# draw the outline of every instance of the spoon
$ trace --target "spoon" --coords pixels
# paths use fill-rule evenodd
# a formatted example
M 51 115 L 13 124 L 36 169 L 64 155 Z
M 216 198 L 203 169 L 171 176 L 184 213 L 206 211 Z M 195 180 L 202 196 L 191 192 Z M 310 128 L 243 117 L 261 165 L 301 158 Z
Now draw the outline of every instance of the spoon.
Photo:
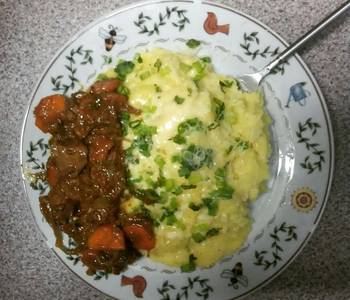
M 317 34 L 349 8 L 350 8 L 350 1 L 347 1 L 337 9 L 300 38 L 278 55 L 275 60 L 274 60 L 267 65 L 256 73 L 249 74 L 245 74 L 241 76 L 237 77 L 237 79 L 242 89 L 248 92 L 252 92 L 258 89 L 259 85 L 264 78 L 271 73 L 271 72 L 278 64 L 282 62 L 313 37 Z

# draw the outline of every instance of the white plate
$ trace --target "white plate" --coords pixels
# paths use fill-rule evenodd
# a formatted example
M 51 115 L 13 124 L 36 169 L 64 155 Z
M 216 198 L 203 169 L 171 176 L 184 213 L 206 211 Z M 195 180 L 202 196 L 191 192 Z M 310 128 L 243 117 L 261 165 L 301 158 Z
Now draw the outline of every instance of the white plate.
M 179 269 L 155 263 L 146 258 L 140 259 L 119 276 L 99 273 L 94 276 L 86 276 L 84 267 L 77 257 L 69 257 L 55 247 L 53 232 L 41 214 L 38 201 L 39 193 L 47 193 L 47 183 L 40 181 L 32 183 L 27 173 L 39 172 L 45 169 L 49 135 L 44 135 L 34 125 L 33 110 L 42 97 L 55 93 L 70 93 L 92 83 L 100 72 L 115 65 L 120 58 L 129 59 L 137 52 L 155 47 L 162 47 L 177 51 L 189 51 L 185 44 L 188 39 L 193 38 L 201 41 L 200 55 L 211 55 L 216 72 L 237 75 L 259 69 L 285 48 L 286 44 L 277 34 L 256 20 L 229 7 L 216 3 L 192 1 L 154 1 L 140 3 L 122 8 L 92 23 L 71 39 L 58 53 L 44 72 L 33 94 L 24 123 L 21 142 L 21 160 L 24 185 L 34 217 L 49 246 L 73 272 L 102 292 L 119 299 L 135 299 L 132 286 L 122 284 L 123 276 L 144 280 L 147 284 L 142 296 L 146 299 L 236 299 L 257 289 L 280 273 L 299 253 L 314 231 L 324 209 L 331 184 L 334 156 L 332 130 L 324 98 L 312 74 L 298 56 L 292 57 L 265 80 L 264 87 L 267 109 L 273 120 L 271 128 L 273 149 L 271 164 L 271 178 L 268 192 L 261 196 L 252 208 L 253 228 L 244 246 L 235 254 L 224 259 L 209 269 L 199 269 L 192 273 L 181 273 Z M 110 51 L 106 50 L 105 39 L 114 34 L 115 43 Z

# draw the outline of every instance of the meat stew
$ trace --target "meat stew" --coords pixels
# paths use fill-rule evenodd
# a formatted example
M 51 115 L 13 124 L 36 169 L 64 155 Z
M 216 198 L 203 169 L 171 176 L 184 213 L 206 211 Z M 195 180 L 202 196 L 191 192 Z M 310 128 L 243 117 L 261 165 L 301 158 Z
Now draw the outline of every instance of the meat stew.
M 134 114 L 140 113 L 128 104 L 127 97 L 116 92 L 121 82 L 116 79 L 107 79 L 93 84 L 88 91 L 81 91 L 74 94 L 70 97 L 59 95 L 54 95 L 43 98 L 34 111 L 36 126 L 44 132 L 52 135 L 49 143 L 50 149 L 50 156 L 47 163 L 46 179 L 50 186 L 50 192 L 46 195 L 40 197 L 40 207 L 45 218 L 52 227 L 56 237 L 56 246 L 69 255 L 78 255 L 83 263 L 88 267 L 87 273 L 91 275 L 100 270 L 117 274 L 121 272 L 127 265 L 135 261 L 139 255 L 139 250 L 151 250 L 155 244 L 152 221 L 148 216 L 139 213 L 131 216 L 125 214 L 121 209 L 121 203 L 129 198 L 131 192 L 127 190 L 126 169 L 122 144 L 123 135 L 120 120 L 121 113 L 126 112 Z M 73 249 L 67 247 L 63 241 L 65 235 L 72 239 L 75 245 Z

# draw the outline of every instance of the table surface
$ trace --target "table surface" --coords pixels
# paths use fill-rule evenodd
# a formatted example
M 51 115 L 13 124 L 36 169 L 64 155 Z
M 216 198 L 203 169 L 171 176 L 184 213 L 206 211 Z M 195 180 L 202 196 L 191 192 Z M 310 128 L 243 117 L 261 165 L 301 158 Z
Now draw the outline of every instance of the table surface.
M 0 95 L 0 174 L 1 178 L 0 195 L 0 299 L 110 299 L 89 286 L 68 270 L 45 244 L 35 225 L 26 201 L 20 177 L 19 164 L 19 154 L 20 132 L 25 110 L 31 93 L 42 72 L 57 50 L 76 32 L 93 20 L 131 1 L 63 0 L 58 1 L 32 0 L 0 0 L 0 86 L 2 91 Z M 335 175 L 329 201 L 322 219 L 312 238 L 303 251 L 291 265 L 274 281 L 246 299 L 350 299 L 350 192 L 348 180 L 350 173 L 349 153 L 350 137 L 350 12 L 339 19 L 316 40 L 308 45 L 300 54 L 314 74 L 324 94 L 329 108 L 334 130 L 336 157 Z M 223 2 L 258 19 L 269 26 L 288 41 L 292 42 L 345 0 L 236 0 Z

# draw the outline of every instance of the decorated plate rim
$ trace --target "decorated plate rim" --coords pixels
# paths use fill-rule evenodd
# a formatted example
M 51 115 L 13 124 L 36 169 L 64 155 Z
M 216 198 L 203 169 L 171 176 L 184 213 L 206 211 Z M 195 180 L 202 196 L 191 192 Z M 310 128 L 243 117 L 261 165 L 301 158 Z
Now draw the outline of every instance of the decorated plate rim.
M 47 64 L 44 70 L 40 75 L 39 78 L 30 95 L 30 100 L 26 106 L 21 129 L 19 156 L 22 184 L 25 194 L 25 201 L 31 212 L 35 225 L 43 238 L 47 243 L 47 239 L 40 227 L 34 215 L 32 207 L 29 202 L 29 195 L 25 184 L 26 180 L 23 170 L 23 141 L 30 109 L 37 91 L 46 75 L 56 61 L 72 43 L 74 43 L 77 39 L 96 25 L 128 10 L 144 6 L 161 4 L 166 3 L 190 3 L 199 5 L 204 4 L 220 8 L 241 16 L 254 23 L 269 33 L 286 47 L 290 46 L 282 37 L 268 26 L 255 18 L 243 12 L 225 4 L 211 1 L 185 0 L 141 0 L 131 4 L 124 5 L 90 22 L 76 33 L 61 47 L 54 53 L 53 57 Z M 310 69 L 297 53 L 291 57 L 295 57 L 298 63 L 302 68 L 314 87 L 321 106 L 327 129 L 329 149 L 329 166 L 327 184 L 321 206 L 315 220 L 308 230 L 308 233 L 299 246 L 294 252 L 284 263 L 279 269 L 264 280 L 249 290 L 231 299 L 241 299 L 261 288 L 269 283 L 284 271 L 296 258 L 302 251 L 311 238 L 319 223 L 324 212 L 329 196 L 333 179 L 335 158 L 334 155 L 334 140 L 332 123 L 329 113 L 327 104 L 317 81 Z M 53 247 L 46 243 L 58 259 L 77 277 L 85 283 L 107 296 L 115 299 L 119 299 L 110 295 L 99 289 L 87 281 L 66 264 L 64 260 L 58 255 Z

